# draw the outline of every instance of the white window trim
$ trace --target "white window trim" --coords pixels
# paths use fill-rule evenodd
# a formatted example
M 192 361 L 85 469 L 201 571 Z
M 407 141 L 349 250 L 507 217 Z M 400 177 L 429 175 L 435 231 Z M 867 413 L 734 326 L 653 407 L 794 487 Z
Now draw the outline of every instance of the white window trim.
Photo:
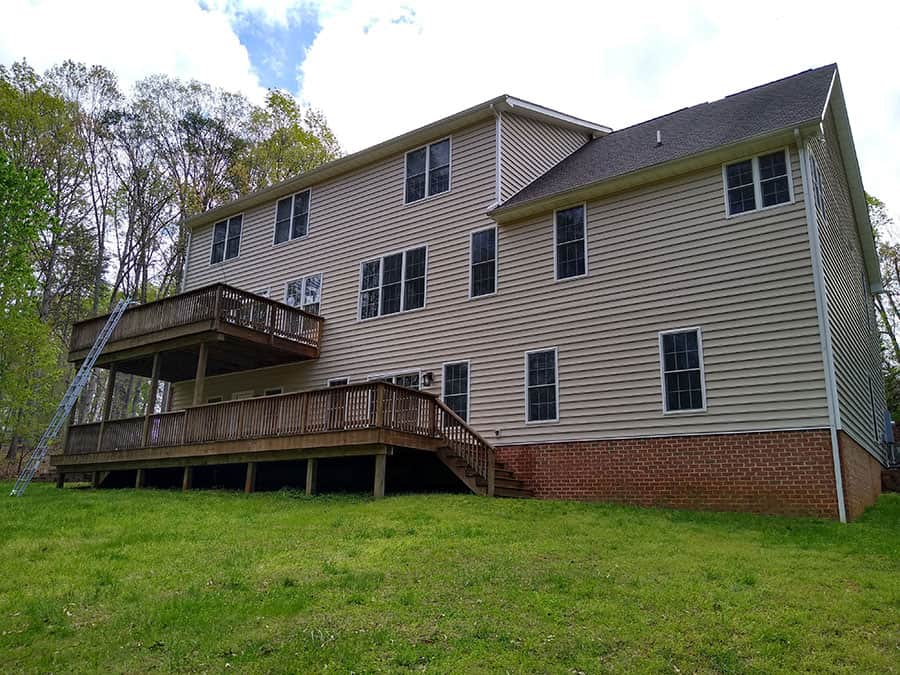
M 255 390 L 242 390 L 240 391 L 236 391 L 232 393 L 231 398 L 232 401 L 239 400 L 245 400 L 255 398 Z
M 212 224 L 210 246 L 209 267 L 213 267 L 238 260 L 241 257 L 243 249 L 243 236 L 245 232 L 245 213 L 241 212 L 218 220 Z M 215 262 L 211 259 L 214 245 L 215 229 L 215 225 L 224 221 L 228 222 L 237 216 L 241 216 L 241 232 L 239 237 L 238 250 L 238 255 L 232 258 L 225 258 L 223 253 L 223 260 Z M 227 251 L 228 230 L 228 226 L 226 225 L 225 251 Z
M 446 386 L 445 367 L 449 365 L 456 365 L 464 363 L 467 365 L 467 375 L 466 402 L 467 404 L 465 422 L 469 423 L 471 416 L 471 381 L 472 373 L 470 359 L 461 359 L 441 363 L 441 401 L 446 404 Z
M 452 158 L 453 150 L 453 143 L 452 136 L 447 136 L 409 150 L 405 152 L 404 156 L 403 173 L 403 184 L 402 198 L 404 206 L 408 206 L 422 203 L 434 198 L 451 193 L 453 188 L 453 162 Z M 428 148 L 432 145 L 440 143 L 446 140 L 449 142 L 449 155 L 450 161 L 448 165 L 448 190 L 434 194 L 429 194 L 429 183 L 430 155 Z M 425 186 L 426 194 L 423 198 L 412 201 L 407 201 L 406 196 L 406 190 L 408 155 L 424 148 L 426 151 Z
M 427 307 L 428 292 L 429 262 L 429 247 L 427 243 L 408 247 L 399 251 L 393 251 L 385 254 L 367 258 L 359 263 L 359 269 L 357 291 L 357 311 L 356 316 L 358 322 L 375 320 L 423 310 Z M 406 268 L 405 262 L 406 252 L 421 248 L 425 248 L 425 269 L 423 303 L 421 307 L 407 310 L 403 309 L 405 298 Z M 383 262 L 384 258 L 401 252 L 403 256 L 401 275 L 401 284 L 400 311 L 389 314 L 381 314 L 381 304 L 383 273 L 384 266 Z M 379 312 L 376 316 L 364 318 L 361 317 L 361 302 L 364 264 L 378 259 L 380 263 L 379 268 L 379 303 L 378 307 Z
M 559 370 L 559 355 L 558 346 L 531 349 L 524 353 L 524 413 L 526 426 L 558 423 L 560 418 Z M 553 351 L 555 355 L 554 361 L 555 371 L 556 409 L 556 416 L 552 419 L 532 421 L 528 419 L 529 407 L 528 392 L 529 388 L 528 371 L 528 358 L 530 354 L 548 351 Z
M 308 274 L 304 274 L 285 282 L 284 287 L 284 304 L 287 304 L 288 293 L 288 289 L 291 283 L 298 281 L 301 281 L 301 293 L 303 292 L 302 283 L 308 278 L 314 276 L 321 276 L 321 281 L 319 293 L 319 311 L 318 316 L 322 316 L 324 312 L 322 312 L 324 296 L 324 272 L 316 272 Z M 302 306 L 297 306 L 296 309 L 303 309 Z
M 558 282 L 563 282 L 588 277 L 590 269 L 589 265 L 588 228 L 588 216 L 587 203 L 583 202 L 580 204 L 575 204 L 554 210 L 552 219 L 553 241 L 553 260 L 554 280 Z M 564 278 L 559 278 L 557 266 L 557 212 L 567 210 L 582 206 L 583 212 L 584 252 L 585 256 L 585 272 L 582 274 Z
M 658 348 L 661 390 L 662 398 L 661 404 L 663 415 L 679 415 L 702 414 L 707 412 L 707 396 L 705 378 L 705 372 L 702 329 L 698 326 L 665 330 L 658 333 Z M 698 354 L 701 386 L 702 408 L 679 410 L 667 410 L 667 404 L 663 344 L 663 336 L 676 333 L 693 332 L 697 332 L 698 344 Z
M 366 381 L 372 381 L 392 377 L 407 375 L 417 374 L 419 379 L 419 387 L 418 391 L 423 391 L 422 378 L 423 380 L 423 370 L 414 368 L 412 369 L 403 369 L 395 371 L 375 374 L 367 375 Z
M 724 201 L 726 218 L 730 219 L 790 205 L 795 203 L 794 184 L 790 151 L 788 147 L 783 147 L 732 160 L 722 164 L 721 168 L 724 194 Z M 785 153 L 789 195 L 789 201 L 762 207 L 762 195 L 758 161 L 760 156 L 769 155 L 780 151 Z M 734 214 L 730 212 L 728 193 L 727 166 L 751 160 L 753 179 L 755 204 L 757 208 Z
M 326 380 L 326 387 L 345 386 L 351 384 L 351 378 L 348 376 L 339 376 L 331 378 Z M 340 385 L 335 385 L 332 383 L 341 380 L 345 380 L 346 382 Z
M 263 390 L 263 397 L 270 396 L 275 396 L 283 394 L 284 390 L 283 386 L 278 386 L 274 387 L 268 387 Z
M 308 238 L 311 230 L 312 204 L 312 191 L 310 187 L 291 194 L 283 196 L 275 201 L 275 211 L 273 221 L 272 237 L 273 247 L 279 247 L 290 243 L 294 241 L 300 241 Z M 284 241 L 276 243 L 275 239 L 277 232 L 278 210 L 278 202 L 288 198 L 292 199 L 291 208 L 291 215 L 290 219 L 291 231 L 294 217 L 294 211 L 295 197 L 305 192 L 309 192 L 307 228 L 306 234 L 300 237 L 292 238 L 290 237 Z
M 468 287 L 469 291 L 468 300 L 476 300 L 493 296 L 498 293 L 499 279 L 499 232 L 497 226 L 491 226 L 483 227 L 470 231 L 469 236 L 468 275 Z M 473 293 L 472 273 L 473 267 L 473 244 L 474 236 L 478 233 L 493 229 L 495 242 L 495 257 L 494 292 L 474 296 Z

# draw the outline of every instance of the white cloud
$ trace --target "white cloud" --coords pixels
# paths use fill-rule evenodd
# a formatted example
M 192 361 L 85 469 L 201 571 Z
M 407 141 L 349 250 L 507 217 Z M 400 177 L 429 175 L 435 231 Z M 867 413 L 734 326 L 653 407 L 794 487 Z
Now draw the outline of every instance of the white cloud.
M 344 0 L 322 4 L 319 18 L 321 29 L 300 69 L 303 99 L 323 109 L 346 149 L 356 150 L 504 92 L 617 128 L 836 60 L 839 64 L 867 189 L 888 202 L 900 223 L 900 82 L 886 66 L 896 62 L 894 29 L 900 24 L 900 7 L 885 3 L 867 10 L 859 1 L 851 11 L 830 10 L 820 2 L 804 4 L 756 0 L 751 6 L 717 1 L 658 4 L 569 2 L 505 4 L 471 0 L 407 2 Z
M 152 2 L 124 2 L 120 0 L 97 0 L 90 3 L 65 0 L 5 0 L 0 25 L 0 63 L 8 64 L 24 57 L 39 71 L 65 59 L 104 65 L 114 70 L 126 86 L 149 74 L 162 73 L 188 78 L 194 78 L 231 90 L 242 91 L 255 99 L 261 99 L 265 92 L 251 66 L 249 55 L 233 30 L 230 19 L 224 12 L 203 10 L 198 4 L 181 0 L 156 0 Z

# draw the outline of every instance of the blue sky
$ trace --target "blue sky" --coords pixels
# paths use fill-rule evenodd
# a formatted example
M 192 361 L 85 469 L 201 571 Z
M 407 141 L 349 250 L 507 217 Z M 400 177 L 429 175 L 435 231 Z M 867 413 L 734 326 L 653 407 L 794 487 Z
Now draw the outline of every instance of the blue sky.
M 113 67 L 125 87 L 152 72 L 199 79 L 261 100 L 270 86 L 286 89 L 307 105 L 322 109 L 345 149 L 352 152 L 505 92 L 617 128 L 831 62 L 839 64 L 866 188 L 885 201 L 900 222 L 900 80 L 888 66 L 896 62 L 896 28 L 900 23 L 900 4 L 859 0 L 838 10 L 821 0 L 755 0 L 751 5 L 710 0 L 671 2 L 586 3 L 581 0 L 510 4 L 477 0 L 155 0 L 4 0 L 0 30 L 0 64 L 25 57 L 40 70 L 66 58 Z

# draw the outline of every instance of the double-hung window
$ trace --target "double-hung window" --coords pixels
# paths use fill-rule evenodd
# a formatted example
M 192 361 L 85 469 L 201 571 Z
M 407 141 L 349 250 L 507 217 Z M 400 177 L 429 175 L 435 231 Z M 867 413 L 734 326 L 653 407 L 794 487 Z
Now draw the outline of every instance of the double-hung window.
M 361 268 L 359 303 L 359 318 L 364 319 L 421 308 L 425 305 L 426 274 L 427 268 L 427 252 L 424 246 L 363 262 Z
M 430 196 L 449 191 L 450 187 L 450 172 L 451 152 L 450 139 L 447 138 L 424 147 L 411 151 L 406 154 L 405 170 L 406 174 L 405 187 L 405 202 L 409 203 L 423 199 Z
M 469 411 L 469 365 L 467 361 L 443 364 L 442 391 L 442 398 L 445 404 L 464 421 L 468 421 Z
M 553 348 L 526 352 L 525 358 L 526 394 L 526 422 L 532 422 L 558 421 L 558 383 L 557 350 Z
M 585 224 L 585 205 L 578 206 L 556 211 L 554 219 L 555 262 L 556 276 L 558 280 L 586 275 L 587 264 Z
M 220 263 L 238 256 L 240 247 L 242 227 L 242 214 L 215 223 L 213 230 L 213 239 L 210 264 Z
M 492 294 L 496 291 L 497 273 L 497 233 L 496 226 L 476 231 L 471 234 L 470 249 L 470 296 L 475 297 Z
M 792 198 L 789 160 L 786 149 L 725 165 L 724 169 L 726 189 L 727 212 L 730 216 L 790 202 Z
M 696 328 L 660 332 L 659 339 L 663 396 L 663 409 L 665 413 L 691 411 L 702 411 L 706 409 L 706 400 L 701 331 Z
M 286 288 L 285 303 L 294 307 L 298 307 L 307 312 L 318 315 L 320 311 L 321 296 L 322 290 L 322 274 L 318 273 L 302 277 L 288 283 Z
M 277 202 L 274 239 L 275 244 L 304 237 L 308 234 L 309 209 L 310 205 L 310 190 L 304 191 L 282 199 Z

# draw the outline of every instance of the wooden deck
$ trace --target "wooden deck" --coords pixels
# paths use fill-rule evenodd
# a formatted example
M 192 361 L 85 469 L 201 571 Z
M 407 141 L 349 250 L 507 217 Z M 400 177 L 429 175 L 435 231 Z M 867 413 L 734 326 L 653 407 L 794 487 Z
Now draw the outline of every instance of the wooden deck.
M 115 363 L 119 372 L 151 377 L 154 354 L 163 354 L 158 377 L 165 381 L 175 382 L 194 378 L 201 344 L 207 344 L 207 376 L 318 358 L 324 319 L 294 307 L 223 284 L 215 284 L 199 289 L 130 308 L 125 312 L 96 364 L 100 368 Z M 73 325 L 69 357 L 72 362 L 82 361 L 108 318 L 102 315 Z
M 433 395 L 381 382 L 369 383 L 196 406 L 182 410 L 90 424 L 70 426 L 63 453 L 51 456 L 51 463 L 59 473 L 206 465 L 354 455 L 383 455 L 398 447 L 434 452 L 476 493 L 493 495 L 495 460 L 493 448 Z

